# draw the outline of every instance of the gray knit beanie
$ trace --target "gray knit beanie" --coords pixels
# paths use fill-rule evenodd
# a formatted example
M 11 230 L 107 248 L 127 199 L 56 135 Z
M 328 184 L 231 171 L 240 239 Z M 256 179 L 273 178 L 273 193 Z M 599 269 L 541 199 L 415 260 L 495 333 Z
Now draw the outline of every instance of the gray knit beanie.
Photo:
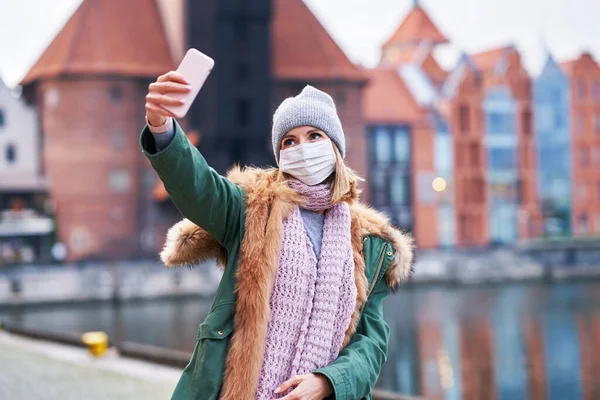
M 277 161 L 279 161 L 279 154 L 281 146 L 281 141 L 287 132 L 294 128 L 301 126 L 312 126 L 321 130 L 325 133 L 337 147 L 342 157 L 345 157 L 345 138 L 341 123 L 337 113 L 333 99 L 330 95 L 311 86 L 307 85 L 299 95 L 285 99 L 277 109 L 274 114 L 273 118 L 272 139 L 273 150 Z

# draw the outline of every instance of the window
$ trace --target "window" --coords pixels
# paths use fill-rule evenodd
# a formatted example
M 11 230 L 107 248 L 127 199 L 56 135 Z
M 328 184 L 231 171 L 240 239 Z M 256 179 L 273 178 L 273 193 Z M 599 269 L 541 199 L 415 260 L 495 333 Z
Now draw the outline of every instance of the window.
M 556 125 L 556 112 L 555 108 L 547 104 L 542 103 L 536 105 L 536 127 L 539 132 L 541 136 L 550 135 L 553 133 L 551 132 Z
M 599 81 L 595 81 L 592 85 L 592 98 L 595 104 L 596 103 L 600 103 L 600 83 Z
M 248 100 L 243 99 L 245 100 L 239 100 L 237 103 L 237 115 L 238 125 L 241 127 L 247 127 L 250 123 L 250 105 L 248 101 Z
M 592 162 L 594 167 L 596 168 L 600 168 L 600 147 L 597 147 L 592 149 Z
M 396 205 L 406 205 L 410 204 L 410 198 L 409 194 L 410 188 L 410 183 L 408 177 L 404 175 L 400 174 L 392 174 L 390 177 L 390 190 L 391 204 Z
M 587 187 L 585 183 L 579 183 L 577 187 L 577 194 L 578 200 L 582 202 L 586 202 L 587 200 Z
M 580 102 L 585 100 L 586 93 L 585 92 L 585 83 L 582 81 L 578 81 L 577 84 L 577 96 Z
M 529 136 L 531 135 L 532 129 L 532 117 L 531 110 L 527 109 L 523 111 L 522 116 L 522 127 L 524 135 Z
M 460 105 L 459 110 L 459 116 L 460 132 L 464 134 L 468 133 L 470 130 L 470 116 L 469 107 L 466 105 Z
M 579 231 L 580 234 L 587 234 L 589 231 L 589 219 L 587 213 L 583 213 L 578 219 Z
M 369 132 L 369 159 L 370 163 L 369 174 L 369 183 L 372 194 L 372 202 L 380 211 L 388 214 L 394 224 L 399 224 L 405 229 L 410 229 L 412 225 L 412 213 L 410 208 L 412 200 L 410 166 L 410 134 L 407 128 L 398 126 L 397 127 L 377 126 Z
M 493 148 L 489 150 L 489 163 L 490 169 L 495 170 L 500 170 L 515 169 L 517 165 L 516 156 L 516 151 L 513 149 Z
M 581 136 L 585 134 L 585 115 L 581 112 L 577 114 L 576 129 L 577 134 Z
M 490 134 L 510 134 L 515 132 L 515 128 L 513 114 L 509 113 L 491 112 L 488 115 L 488 130 Z
M 43 98 L 44 104 L 47 108 L 52 109 L 56 108 L 60 102 L 61 94 L 59 90 L 55 88 L 50 88 L 44 91 L 44 93 Z
M 476 202 L 480 204 L 484 203 L 485 199 L 485 191 L 484 180 L 480 178 L 476 179 L 475 180 L 475 186 Z
M 128 171 L 124 169 L 119 169 L 111 171 L 109 178 L 109 185 L 111 190 L 116 193 L 122 193 L 126 192 L 130 189 L 131 183 L 130 175 Z
M 461 215 L 459 218 L 459 234 L 462 240 L 466 242 L 469 241 L 468 232 L 467 222 L 468 218 L 466 215 Z
M 521 150 L 521 166 L 524 168 L 529 168 L 530 165 L 529 160 L 529 152 L 527 147 L 522 147 Z
M 4 110 L 0 108 L 0 127 L 3 127 L 5 124 L 5 115 Z
M 394 137 L 394 151 L 395 149 L 394 158 L 397 164 L 402 164 L 407 165 L 410 160 L 410 142 L 409 138 L 408 133 L 405 129 L 396 129 Z
M 113 149 L 117 151 L 123 150 L 123 149 L 125 145 L 125 136 L 123 132 L 119 130 L 112 132 L 111 139 L 111 144 Z
M 9 163 L 15 163 L 16 161 L 17 154 L 16 153 L 16 149 L 15 145 L 11 144 L 9 144 L 6 148 L 5 155 L 6 159 L 8 162 Z
M 115 102 L 115 103 L 120 101 L 122 98 L 122 90 L 120 86 L 118 85 L 112 85 L 110 89 L 110 95 L 111 101 Z
M 475 168 L 476 167 L 480 166 L 480 154 L 479 147 L 477 143 L 472 143 L 469 145 L 470 161 L 471 167 Z
M 377 163 L 387 163 L 391 162 L 392 154 L 392 143 L 390 133 L 387 129 L 383 128 L 378 128 L 374 134 L 374 141 L 373 145 L 374 161 Z
M 581 148 L 579 148 L 579 163 L 582 168 L 586 168 L 587 167 L 589 162 L 588 157 L 588 149 L 583 147 Z

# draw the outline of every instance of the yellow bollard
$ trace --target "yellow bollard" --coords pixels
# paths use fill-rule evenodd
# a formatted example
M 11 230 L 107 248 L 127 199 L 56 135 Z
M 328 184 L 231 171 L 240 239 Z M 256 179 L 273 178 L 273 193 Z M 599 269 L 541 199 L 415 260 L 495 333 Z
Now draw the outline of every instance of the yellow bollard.
M 86 345 L 89 352 L 96 357 L 99 357 L 105 354 L 108 348 L 108 337 L 106 333 L 99 331 L 94 332 L 87 332 L 83 334 L 81 338 L 82 342 Z

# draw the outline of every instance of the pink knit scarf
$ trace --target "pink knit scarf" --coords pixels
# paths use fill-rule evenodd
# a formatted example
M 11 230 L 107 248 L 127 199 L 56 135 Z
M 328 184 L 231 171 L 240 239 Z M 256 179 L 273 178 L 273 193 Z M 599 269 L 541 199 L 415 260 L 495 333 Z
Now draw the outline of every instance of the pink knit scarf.
M 261 400 L 281 397 L 274 394 L 274 390 L 282 383 L 293 376 L 308 373 L 331 363 L 336 359 L 340 350 L 356 304 L 356 293 L 353 255 L 350 232 L 350 216 L 347 204 L 343 203 L 331 205 L 331 186 L 327 184 L 308 186 L 297 180 L 290 180 L 290 186 L 305 198 L 304 208 L 315 211 L 326 210 L 320 259 L 317 260 L 310 240 L 305 230 L 299 207 L 283 222 L 283 238 L 274 285 L 270 301 L 271 310 L 264 357 L 256 399 Z

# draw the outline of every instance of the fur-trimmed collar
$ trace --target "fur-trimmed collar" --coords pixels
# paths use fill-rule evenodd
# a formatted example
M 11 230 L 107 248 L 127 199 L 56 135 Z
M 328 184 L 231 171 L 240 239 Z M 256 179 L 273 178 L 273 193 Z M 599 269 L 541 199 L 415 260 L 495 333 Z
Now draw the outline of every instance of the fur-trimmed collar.
M 353 229 L 358 230 L 361 237 L 374 236 L 380 237 L 389 242 L 395 250 L 395 259 L 388 268 L 385 277 L 390 288 L 394 289 L 411 274 L 413 262 L 413 240 L 411 236 L 393 227 L 385 215 L 355 200 L 358 195 L 354 189 L 349 202 Z M 227 261 L 227 255 L 225 249 L 207 233 L 189 220 L 184 219 L 172 227 L 168 232 L 166 241 L 160 257 L 164 264 L 169 267 L 197 264 L 210 259 L 217 259 L 219 267 L 224 268 Z M 227 175 L 228 179 L 244 188 L 247 198 L 247 202 L 260 201 L 268 201 L 276 197 L 285 203 L 299 204 L 300 200 L 297 194 L 284 183 L 279 177 L 278 171 L 274 169 L 242 168 L 234 167 Z

